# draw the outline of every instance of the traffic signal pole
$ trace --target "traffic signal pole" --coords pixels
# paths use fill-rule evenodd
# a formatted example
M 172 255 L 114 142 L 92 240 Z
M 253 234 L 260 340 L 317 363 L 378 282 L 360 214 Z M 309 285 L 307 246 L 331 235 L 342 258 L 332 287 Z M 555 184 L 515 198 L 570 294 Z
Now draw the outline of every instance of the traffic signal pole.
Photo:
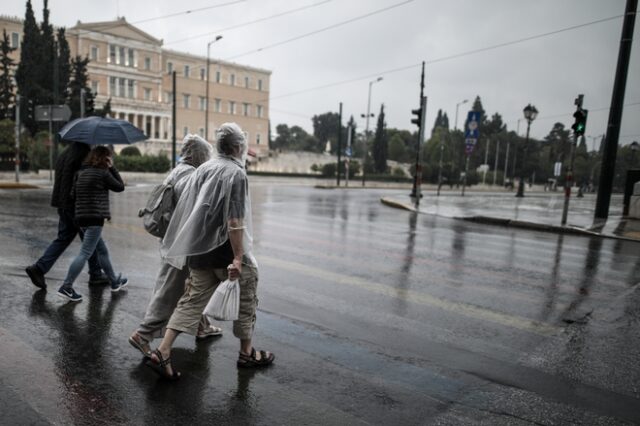
M 425 62 L 423 60 L 422 64 L 422 68 L 420 88 L 420 107 L 416 110 L 412 110 L 412 114 L 416 115 L 416 118 L 412 119 L 412 123 L 417 125 L 419 130 L 418 140 L 416 146 L 416 159 L 413 186 L 409 196 L 416 199 L 415 203 L 417 207 L 421 196 L 420 192 L 421 172 L 420 151 L 424 136 L 424 118 L 426 115 L 426 97 L 424 97 Z
M 594 218 L 594 225 L 598 225 L 607 220 L 609 209 L 613 182 L 620 129 L 627 76 L 630 58 L 635 21 L 635 15 L 639 0 L 627 0 L 623 24 L 613 92 L 602 158 L 600 179 L 598 189 Z
M 571 194 L 571 190 L 573 185 L 573 173 L 575 157 L 575 151 L 578 141 L 578 137 L 584 135 L 586 128 L 587 110 L 582 110 L 583 96 L 581 93 L 575 101 L 575 104 L 577 108 L 574 114 L 575 122 L 572 127 L 574 131 L 574 139 L 571 145 L 570 154 L 570 161 L 566 172 L 565 183 L 565 197 L 561 222 L 561 226 L 565 226 L 567 222 L 568 211 Z

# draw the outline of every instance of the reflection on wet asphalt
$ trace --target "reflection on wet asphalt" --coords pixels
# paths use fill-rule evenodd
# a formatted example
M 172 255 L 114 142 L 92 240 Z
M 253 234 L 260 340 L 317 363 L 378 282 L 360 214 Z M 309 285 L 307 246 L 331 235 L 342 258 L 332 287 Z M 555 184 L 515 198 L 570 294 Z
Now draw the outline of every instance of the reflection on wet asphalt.
M 107 287 L 87 285 L 84 271 L 75 287 L 86 299 L 80 304 L 65 304 L 54 295 L 79 244 L 75 241 L 46 277 L 50 291 L 37 291 L 24 275 L 24 266 L 35 260 L 54 236 L 57 218 L 46 190 L 0 191 L 0 340 L 0 407 L 5 422 L 25 418 L 29 423 L 124 424 L 420 424 L 607 423 L 640 422 L 640 326 L 640 243 L 541 233 L 482 225 L 392 209 L 379 204 L 380 197 L 397 195 L 393 190 L 325 190 L 252 179 L 254 251 L 260 265 L 259 306 L 255 346 L 276 352 L 276 366 L 266 371 L 250 372 L 235 368 L 238 345 L 227 322 L 222 338 L 198 343 L 190 336 L 180 335 L 172 359 L 184 378 L 174 385 L 160 382 L 126 341 L 143 316 L 160 261 L 157 240 L 144 232 L 135 212 L 145 202 L 151 186 L 131 187 L 112 198 L 113 221 L 103 231 L 115 268 L 129 275 L 129 291 L 112 295 Z

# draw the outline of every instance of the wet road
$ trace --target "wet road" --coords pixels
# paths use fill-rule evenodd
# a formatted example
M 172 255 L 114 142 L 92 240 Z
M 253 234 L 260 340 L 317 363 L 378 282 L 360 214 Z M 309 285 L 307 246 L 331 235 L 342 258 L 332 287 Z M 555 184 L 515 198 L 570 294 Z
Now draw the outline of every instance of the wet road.
M 107 287 L 88 287 L 84 272 L 75 287 L 86 298 L 81 304 L 64 304 L 54 293 L 79 245 L 75 242 L 47 276 L 50 292 L 35 291 L 22 269 L 39 256 L 55 234 L 57 215 L 48 205 L 49 190 L 0 191 L 0 423 L 9 424 L 408 424 L 640 424 L 640 243 L 533 232 L 489 226 L 397 210 L 379 204 L 380 197 L 400 194 L 393 190 L 325 190 L 255 179 L 251 183 L 254 214 L 255 254 L 260 264 L 259 307 L 255 345 L 276 352 L 276 365 L 267 371 L 249 372 L 236 370 L 237 342 L 228 323 L 222 324 L 226 334 L 217 340 L 197 344 L 191 336 L 179 336 L 173 360 L 184 376 L 178 384 L 161 383 L 125 340 L 143 316 L 159 263 L 157 240 L 144 232 L 135 213 L 145 202 L 150 186 L 131 187 L 112 197 L 113 222 L 104 227 L 114 266 L 130 277 L 129 291 L 112 296 Z

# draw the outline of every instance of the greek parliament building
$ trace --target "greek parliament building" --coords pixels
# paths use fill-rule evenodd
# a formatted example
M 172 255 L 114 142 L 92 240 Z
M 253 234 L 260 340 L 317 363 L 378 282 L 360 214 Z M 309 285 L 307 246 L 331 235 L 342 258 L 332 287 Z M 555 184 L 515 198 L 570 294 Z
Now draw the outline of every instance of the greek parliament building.
M 129 24 L 123 17 L 114 21 L 93 23 L 79 23 L 65 31 L 72 57 L 78 55 L 89 58 L 88 70 L 92 93 L 96 96 L 95 100 L 96 108 L 100 108 L 111 98 L 112 117 L 127 120 L 145 132 L 149 139 L 135 144 L 144 153 L 171 152 L 172 122 L 172 71 L 176 71 L 176 137 L 179 141 L 188 133 L 196 133 L 210 141 L 214 140 L 215 129 L 224 122 L 233 121 L 238 123 L 246 133 L 249 145 L 259 158 L 268 155 L 269 107 L 269 97 L 270 71 L 210 58 L 209 81 L 209 116 L 208 135 L 205 134 L 206 88 L 206 57 L 161 48 L 164 42 Z M 21 18 L 0 16 L 0 31 L 6 30 L 12 46 L 19 49 L 12 54 L 18 63 L 20 55 L 19 51 L 23 32 Z

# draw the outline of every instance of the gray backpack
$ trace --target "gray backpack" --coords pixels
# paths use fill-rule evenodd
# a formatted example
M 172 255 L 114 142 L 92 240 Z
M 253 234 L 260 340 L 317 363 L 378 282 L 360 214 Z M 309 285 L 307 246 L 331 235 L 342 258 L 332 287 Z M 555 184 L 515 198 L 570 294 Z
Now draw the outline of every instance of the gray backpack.
M 143 218 L 143 225 L 146 231 L 155 237 L 163 238 L 169 225 L 175 205 L 173 185 L 163 183 L 156 186 L 152 191 L 145 207 L 138 212 L 138 216 Z

